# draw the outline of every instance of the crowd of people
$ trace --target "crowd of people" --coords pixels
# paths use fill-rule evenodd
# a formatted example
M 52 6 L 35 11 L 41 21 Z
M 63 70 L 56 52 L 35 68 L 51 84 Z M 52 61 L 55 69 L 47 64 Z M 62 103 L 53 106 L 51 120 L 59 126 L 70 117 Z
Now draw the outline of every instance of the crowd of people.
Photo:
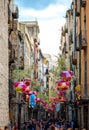
M 30 119 L 29 122 L 24 122 L 21 126 L 21 130 L 80 130 L 79 126 L 77 122 L 72 120 L 69 122 L 68 120 L 62 119 L 47 118 L 47 119 L 38 120 L 34 119 Z M 83 130 L 87 130 L 84 128 L 80 129 Z M 14 129 L 12 130 L 16 130 L 18 129 Z
M 38 120 L 34 119 L 30 119 L 29 122 L 25 123 L 27 122 L 24 122 L 21 128 L 21 130 L 75 130 L 76 127 L 78 130 L 79 127 L 77 123 L 72 120 L 71 122 L 68 121 L 64 119 L 56 119 L 50 118 L 48 119 Z
M 31 119 L 27 122 L 22 123 L 21 126 L 20 130 L 79 130 L 79 127 L 77 123 L 72 120 L 71 122 L 68 121 L 64 119 L 57 119 L 50 118 L 41 120 Z M 5 126 L 4 130 L 19 130 L 18 127 L 19 126 L 15 124 L 10 128 L 9 126 Z M 83 129 L 81 130 L 85 130 L 87 129 Z M 0 130 L 2 130 L 1 128 Z

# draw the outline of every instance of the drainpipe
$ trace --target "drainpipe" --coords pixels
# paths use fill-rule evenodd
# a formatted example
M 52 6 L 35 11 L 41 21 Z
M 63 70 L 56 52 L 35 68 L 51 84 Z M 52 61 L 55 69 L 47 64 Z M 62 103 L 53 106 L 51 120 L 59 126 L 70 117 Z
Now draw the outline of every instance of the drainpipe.
M 80 48 L 80 51 L 79 51 L 79 84 L 81 85 L 81 48 Z M 82 1 L 80 0 L 80 42 L 81 42 L 81 4 L 82 4 Z M 80 111 L 80 119 L 79 120 L 80 120 L 79 125 L 80 126 L 80 130 L 81 130 L 81 106 L 79 110 Z M 80 44 L 82 44 L 80 43 Z M 81 47 L 81 46 L 80 47 Z
M 73 46 L 74 44 L 73 48 L 74 46 L 73 51 L 73 56 L 76 57 L 76 0 L 72 0 L 74 1 L 74 3 L 73 16 L 73 21 L 74 19 L 73 24 Z

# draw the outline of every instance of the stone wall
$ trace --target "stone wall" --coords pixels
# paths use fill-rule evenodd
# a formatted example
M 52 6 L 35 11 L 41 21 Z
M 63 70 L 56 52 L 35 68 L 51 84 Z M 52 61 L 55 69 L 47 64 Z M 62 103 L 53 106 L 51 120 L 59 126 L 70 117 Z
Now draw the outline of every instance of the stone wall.
M 8 94 L 8 11 L 7 9 L 8 5 L 7 7 L 8 0 L 0 0 L 0 127 L 3 127 L 9 123 L 9 107 L 8 103 L 9 105 Z

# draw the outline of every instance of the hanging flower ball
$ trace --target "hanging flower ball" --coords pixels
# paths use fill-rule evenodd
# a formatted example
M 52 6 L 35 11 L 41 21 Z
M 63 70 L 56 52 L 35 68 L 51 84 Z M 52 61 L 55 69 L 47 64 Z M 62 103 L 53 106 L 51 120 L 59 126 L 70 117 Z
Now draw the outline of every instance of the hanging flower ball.
M 27 93 L 26 98 L 27 102 L 28 101 L 30 97 Z
M 57 80 L 56 83 L 57 86 L 60 86 L 61 83 L 65 81 L 63 80 Z
M 67 98 L 63 97 L 57 101 L 61 102 L 65 102 L 67 100 L 65 99 Z
M 70 81 L 72 79 L 73 73 L 72 71 L 63 71 L 63 73 L 62 71 L 60 75 L 62 79 L 66 81 Z
M 15 88 L 16 92 L 22 93 L 20 92 L 23 92 L 26 88 L 28 86 L 25 86 L 27 85 L 22 82 L 19 82 L 18 85 L 17 84 Z
M 38 92 L 37 91 L 33 91 L 33 95 L 34 93 L 36 97 L 38 94 Z
M 64 97 L 62 97 L 61 102 L 65 102 L 66 100 L 66 98 Z
M 56 83 L 60 83 L 65 81 L 61 79 L 59 80 L 57 80 Z
M 58 91 L 59 90 L 67 90 L 69 88 L 70 84 L 67 82 L 63 82 L 61 83 L 56 87 Z
M 14 86 L 15 88 L 22 82 L 14 82 Z
M 53 101 L 55 100 L 55 97 L 51 97 L 50 100 Z
M 36 103 L 40 103 L 41 102 L 41 98 L 36 98 Z
M 64 91 L 59 91 L 58 90 L 57 95 L 63 96 L 64 95 Z
M 25 91 L 27 87 L 25 83 L 22 87 L 22 92 L 26 92 Z
M 62 96 L 64 96 L 64 91 L 58 91 L 57 94 L 58 99 L 61 99 Z
M 68 88 L 68 86 L 60 86 L 59 89 L 62 90 L 67 90 Z
M 69 77 L 74 75 L 72 71 L 64 71 L 62 72 L 61 72 L 60 76 L 63 77 Z
M 58 82 L 57 86 L 70 86 L 70 83 L 68 82 Z
M 27 86 L 25 90 L 25 92 L 29 92 L 30 90 L 29 86 Z
M 31 82 L 32 81 L 28 78 L 24 78 L 23 81 L 27 86 L 30 86 Z
M 29 95 L 32 95 L 33 93 L 33 91 L 31 91 L 30 90 Z
M 17 87 L 16 90 L 16 92 L 21 93 L 22 91 L 22 87 Z

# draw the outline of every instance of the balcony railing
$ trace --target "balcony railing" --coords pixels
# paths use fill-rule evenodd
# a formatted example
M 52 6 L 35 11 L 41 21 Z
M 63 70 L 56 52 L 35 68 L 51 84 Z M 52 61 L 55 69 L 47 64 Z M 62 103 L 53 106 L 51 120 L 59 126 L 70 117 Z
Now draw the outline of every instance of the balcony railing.
M 82 0 L 82 5 L 81 3 L 82 7 L 84 7 L 86 6 L 86 0 Z
M 18 19 L 19 15 L 19 10 L 17 5 L 13 5 L 12 11 L 12 15 L 14 19 Z
M 87 45 L 87 40 L 86 37 L 87 39 L 86 34 L 86 30 L 82 30 L 81 35 L 81 49 L 86 49 Z
M 76 51 L 80 51 L 80 34 L 76 36 Z

